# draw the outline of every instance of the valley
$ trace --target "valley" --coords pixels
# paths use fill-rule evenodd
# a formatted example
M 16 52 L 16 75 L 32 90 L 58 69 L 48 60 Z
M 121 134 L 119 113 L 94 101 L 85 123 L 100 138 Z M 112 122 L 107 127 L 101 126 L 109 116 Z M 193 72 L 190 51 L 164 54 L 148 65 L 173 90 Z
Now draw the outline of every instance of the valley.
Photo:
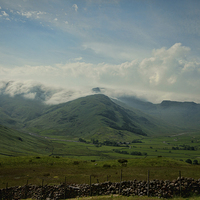
M 200 152 L 199 147 L 200 136 L 199 125 L 198 121 L 199 117 L 199 104 L 189 103 L 168 102 L 157 105 L 140 100 L 128 97 L 117 100 L 112 99 L 102 94 L 95 94 L 57 105 L 48 105 L 38 100 L 27 99 L 19 95 L 14 97 L 4 95 L 0 95 L 0 125 L 1 137 L 0 156 L 21 156 L 32 155 L 61 156 L 81 159 L 82 160 L 100 160 L 124 158 L 154 157 L 161 156 L 184 160 L 189 159 L 199 161 Z M 188 126 L 181 126 L 180 122 L 184 118 L 188 118 Z M 193 111 L 195 119 L 189 124 L 192 113 Z M 174 123 L 170 122 L 171 118 L 175 121 Z M 176 121 L 179 126 L 176 125 Z
M 190 110 L 190 104 L 182 109 L 182 104 L 175 110 L 173 101 L 171 106 L 168 101 L 168 109 L 164 108 L 160 105 L 153 105 L 157 108 L 141 109 L 136 105 L 134 106 L 122 101 L 110 98 L 102 94 L 95 94 L 57 105 L 48 105 L 41 101 L 26 99 L 20 96 L 11 97 L 0 94 L 0 171 L 0 188 L 29 184 L 38 185 L 44 184 L 49 185 L 57 185 L 66 181 L 67 184 L 77 184 L 102 183 L 106 181 L 119 182 L 122 174 L 122 180 L 126 181 L 135 179 L 140 180 L 147 180 L 147 172 L 150 171 L 150 179 L 167 180 L 173 180 L 178 178 L 180 171 L 182 176 L 194 178 L 199 177 L 200 147 L 200 133 L 198 120 L 199 114 L 198 115 L 199 104 L 191 104 L 197 108 Z M 149 105 L 149 102 L 139 102 L 145 106 Z M 196 117 L 190 120 L 193 111 Z M 180 121 L 187 120 L 187 126 Z

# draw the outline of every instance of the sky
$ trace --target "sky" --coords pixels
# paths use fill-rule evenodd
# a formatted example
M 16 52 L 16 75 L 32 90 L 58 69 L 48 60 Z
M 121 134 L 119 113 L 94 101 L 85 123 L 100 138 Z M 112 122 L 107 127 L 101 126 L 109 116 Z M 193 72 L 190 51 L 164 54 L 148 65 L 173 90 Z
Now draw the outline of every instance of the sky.
M 163 100 L 186 101 L 200 102 L 200 0 L 89 0 L 0 0 L 0 81 L 13 81 L 12 84 L 21 82 L 26 88 L 40 84 L 57 89 L 62 88 L 66 91 L 83 91 L 84 89 L 97 87 L 106 88 L 114 95 L 133 95 L 158 104 Z

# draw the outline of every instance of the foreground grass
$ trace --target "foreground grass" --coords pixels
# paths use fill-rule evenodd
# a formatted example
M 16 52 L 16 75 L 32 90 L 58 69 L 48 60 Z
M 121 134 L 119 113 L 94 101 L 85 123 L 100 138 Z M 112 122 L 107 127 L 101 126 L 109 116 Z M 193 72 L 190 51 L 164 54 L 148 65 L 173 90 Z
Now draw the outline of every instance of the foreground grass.
M 89 185 L 90 175 L 92 183 L 103 182 L 108 180 L 112 182 L 119 182 L 122 171 L 122 180 L 147 180 L 147 172 L 150 171 L 150 180 L 156 179 L 163 180 L 172 180 L 177 179 L 180 170 L 183 177 L 191 177 L 197 180 L 200 176 L 200 165 L 191 165 L 181 161 L 173 159 L 160 157 L 154 158 L 128 159 L 127 165 L 120 164 L 117 160 L 97 161 L 93 162 L 89 161 L 85 161 L 69 158 L 43 156 L 45 157 L 20 157 L 0 158 L 0 188 L 3 188 L 13 186 L 18 186 L 27 184 L 41 185 L 44 180 L 44 184 L 53 185 L 57 185 L 66 181 L 68 185 L 72 183 L 81 184 L 85 183 Z

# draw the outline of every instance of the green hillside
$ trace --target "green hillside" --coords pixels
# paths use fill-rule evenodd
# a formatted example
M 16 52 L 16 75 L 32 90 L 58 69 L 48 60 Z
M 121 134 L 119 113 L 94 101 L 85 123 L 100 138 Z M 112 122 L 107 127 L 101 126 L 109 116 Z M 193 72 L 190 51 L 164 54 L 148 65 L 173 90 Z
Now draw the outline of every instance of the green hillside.
M 177 129 L 173 127 L 170 127 L 166 124 L 160 121 L 154 119 L 138 111 L 134 112 L 124 108 L 116 104 L 112 101 L 108 97 L 104 95 L 99 94 L 80 98 L 70 102 L 49 107 L 41 116 L 34 119 L 26 123 L 26 129 L 46 136 L 65 136 L 70 139 L 74 138 L 95 139 L 106 140 L 123 141 L 128 139 L 132 139 L 158 133 L 162 134 L 166 133 L 175 132 L 181 129 Z
M 165 100 L 159 104 L 155 104 L 138 99 L 134 97 L 120 97 L 119 100 L 129 106 L 135 109 L 137 109 L 151 116 L 155 117 L 164 121 L 172 125 L 178 126 L 185 129 L 195 130 L 199 130 L 200 128 L 200 104 L 199 104 L 192 102 L 183 102 L 171 101 Z M 119 102 L 115 102 L 118 103 L 121 105 Z
M 44 139 L 38 137 L 34 137 L 26 133 L 24 133 L 8 128 L 4 126 L 0 125 L 0 156 L 11 156 L 30 155 L 49 155 L 52 150 L 52 148 L 48 141 Z
M 43 111 L 43 110 L 48 106 L 39 101 L 35 100 L 26 99 L 20 96 L 11 97 L 6 95 L 0 95 L 0 124 L 14 128 L 18 128 L 23 127 L 25 122 L 35 118 L 41 115 Z

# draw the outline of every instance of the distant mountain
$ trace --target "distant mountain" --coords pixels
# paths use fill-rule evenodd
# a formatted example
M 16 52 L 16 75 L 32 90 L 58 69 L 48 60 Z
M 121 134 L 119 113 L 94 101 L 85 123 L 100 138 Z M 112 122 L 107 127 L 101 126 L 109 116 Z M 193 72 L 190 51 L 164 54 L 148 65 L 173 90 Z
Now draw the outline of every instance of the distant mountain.
M 169 124 L 174 125 L 187 129 L 195 129 L 199 130 L 200 128 L 200 104 L 199 104 L 192 102 L 183 102 L 171 101 L 165 100 L 159 104 L 154 104 L 150 102 L 143 101 L 134 97 L 131 97 L 126 96 L 118 98 L 119 101 L 135 109 L 137 109 L 147 114 L 163 120 L 166 122 L 171 123 Z
M 15 97 L 11 97 L 8 95 L 0 95 L 0 124 L 14 128 L 18 128 L 23 127 L 25 122 L 35 118 L 41 115 L 44 109 L 48 106 L 41 102 L 42 101 L 27 99 L 19 95 L 13 96 Z
M 68 138 L 82 138 L 89 139 L 93 138 L 101 140 L 106 140 L 125 141 L 140 137 L 161 134 L 168 134 L 180 131 L 180 129 L 174 126 L 170 126 L 166 123 L 160 120 L 156 119 L 137 110 L 131 109 L 133 110 L 126 109 L 113 102 L 110 98 L 102 94 L 97 94 L 79 98 L 69 102 L 51 106 L 43 104 L 39 101 L 29 100 L 19 96 L 13 98 L 8 96 L 0 96 L 0 106 L 1 112 L 0 123 L 14 128 L 19 128 L 47 136 L 65 136 Z

